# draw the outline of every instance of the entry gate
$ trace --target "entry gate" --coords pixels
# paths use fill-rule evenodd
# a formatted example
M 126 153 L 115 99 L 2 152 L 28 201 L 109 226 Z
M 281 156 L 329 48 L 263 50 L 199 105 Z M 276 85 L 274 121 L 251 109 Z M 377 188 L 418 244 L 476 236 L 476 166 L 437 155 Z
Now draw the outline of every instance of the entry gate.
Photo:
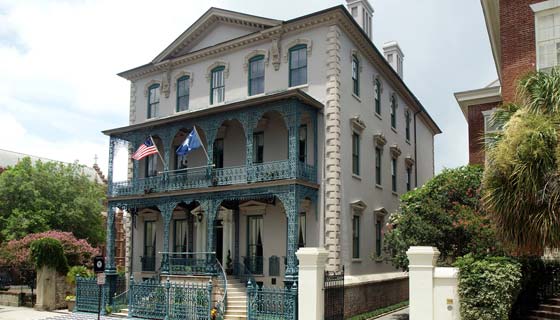
M 324 278 L 324 320 L 344 320 L 344 266 L 340 272 L 335 272 L 325 271 Z

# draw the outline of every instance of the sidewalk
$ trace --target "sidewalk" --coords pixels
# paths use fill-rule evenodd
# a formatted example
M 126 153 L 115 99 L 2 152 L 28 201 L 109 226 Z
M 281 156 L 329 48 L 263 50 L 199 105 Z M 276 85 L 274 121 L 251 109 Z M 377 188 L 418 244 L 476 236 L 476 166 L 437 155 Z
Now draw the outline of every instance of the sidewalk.
M 37 311 L 31 308 L 23 307 L 18 307 L 0 306 L 0 319 L 3 320 L 97 320 L 97 314 L 77 313 L 67 313 L 66 310 L 62 310 L 54 312 L 42 311 Z M 106 320 L 122 320 L 122 318 L 106 317 L 102 316 L 101 319 Z
M 377 320 L 408 320 L 409 318 L 409 309 L 407 308 L 404 309 L 391 314 L 378 318 L 375 319 Z

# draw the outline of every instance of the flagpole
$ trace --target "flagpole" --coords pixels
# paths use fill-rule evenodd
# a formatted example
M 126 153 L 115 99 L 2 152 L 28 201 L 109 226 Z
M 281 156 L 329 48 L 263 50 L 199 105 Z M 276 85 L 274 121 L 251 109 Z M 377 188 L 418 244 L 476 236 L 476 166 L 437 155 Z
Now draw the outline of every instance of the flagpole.
M 209 156 L 204 145 L 201 140 L 200 137 L 196 128 L 196 126 L 193 126 L 193 129 L 197 135 L 200 142 L 201 147 L 202 147 L 205 154 L 207 158 L 208 162 L 210 162 Z
M 160 153 L 158 148 L 152 136 L 150 134 L 150 138 L 152 142 L 155 147 L 158 154 L 161 160 L 164 167 L 164 172 L 165 170 L 167 166 L 167 165 L 164 160 Z

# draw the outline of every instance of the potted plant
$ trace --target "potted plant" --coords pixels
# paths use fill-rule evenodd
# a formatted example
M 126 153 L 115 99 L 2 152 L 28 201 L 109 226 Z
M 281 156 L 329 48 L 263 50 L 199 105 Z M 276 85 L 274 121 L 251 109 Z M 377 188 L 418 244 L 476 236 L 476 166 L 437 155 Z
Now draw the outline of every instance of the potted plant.
M 76 296 L 74 295 L 68 295 L 65 297 L 65 301 L 67 302 L 68 311 L 72 312 L 74 310 L 76 302 Z

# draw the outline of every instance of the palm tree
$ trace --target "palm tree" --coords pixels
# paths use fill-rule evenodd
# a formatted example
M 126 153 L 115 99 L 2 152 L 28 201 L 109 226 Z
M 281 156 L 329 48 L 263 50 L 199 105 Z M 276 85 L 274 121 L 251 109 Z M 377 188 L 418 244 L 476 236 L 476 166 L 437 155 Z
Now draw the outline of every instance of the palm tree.
M 483 180 L 483 203 L 492 216 L 498 232 L 506 243 L 512 244 L 517 253 L 540 253 L 546 247 L 560 247 L 560 148 L 559 140 L 560 128 L 560 69 L 553 69 L 549 73 L 537 72 L 529 74 L 520 81 L 517 91 L 516 102 L 502 106 L 494 115 L 492 121 L 503 129 L 500 133 L 486 137 L 487 162 Z

